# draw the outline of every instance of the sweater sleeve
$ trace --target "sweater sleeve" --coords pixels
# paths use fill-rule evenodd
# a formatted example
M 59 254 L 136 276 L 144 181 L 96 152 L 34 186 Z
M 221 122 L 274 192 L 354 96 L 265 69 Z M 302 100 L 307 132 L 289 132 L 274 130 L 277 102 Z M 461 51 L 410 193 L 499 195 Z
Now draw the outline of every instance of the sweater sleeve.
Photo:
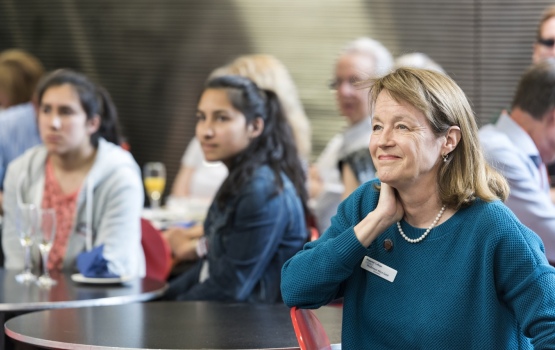
M 282 281 L 281 288 L 284 301 L 289 307 L 296 306 L 310 308 L 317 308 L 328 303 L 337 298 L 342 296 L 342 285 L 351 275 L 354 269 L 360 265 L 361 259 L 365 256 L 367 249 L 356 238 L 353 227 L 360 221 L 361 215 L 367 215 L 359 208 L 364 199 L 362 195 L 369 187 L 363 186 L 358 189 L 339 206 L 336 216 L 333 217 L 331 226 L 318 240 L 306 244 L 303 249 L 285 263 L 282 270 Z
M 140 219 L 143 201 L 143 191 L 140 176 L 132 167 L 119 167 L 103 186 L 107 187 L 95 200 L 102 204 L 97 207 L 100 211 L 96 214 L 100 219 L 94 246 L 104 244 L 103 256 L 108 262 L 109 271 L 119 276 L 145 276 L 145 268 L 144 254 L 142 249 Z
M 510 194 L 506 202 L 507 206 L 512 210 L 522 223 L 540 236 L 545 246 L 545 250 L 549 261 L 555 261 L 555 207 L 549 195 L 541 186 L 540 182 L 536 180 L 539 170 L 529 164 L 531 160 L 513 147 L 511 143 L 507 141 L 505 135 L 501 136 L 491 133 L 487 129 L 480 134 L 485 156 L 492 165 L 508 180 L 510 187 Z
M 525 336 L 530 337 L 535 349 L 555 349 L 555 318 L 553 310 L 555 310 L 555 268 L 549 265 L 543 251 L 543 246 L 540 238 L 514 219 L 504 225 L 503 239 L 499 240 L 495 253 L 494 262 L 496 281 L 496 288 L 503 301 L 507 303 L 514 313 L 518 322 L 521 326 Z
M 24 258 L 23 249 L 19 241 L 19 236 L 17 232 L 16 224 L 17 208 L 18 208 L 17 199 L 18 177 L 24 176 L 18 162 L 13 162 L 8 168 L 4 184 L 5 184 L 3 196 L 3 209 L 4 213 L 3 222 L 2 243 L 5 259 L 5 268 L 10 269 L 22 269 L 24 264 Z

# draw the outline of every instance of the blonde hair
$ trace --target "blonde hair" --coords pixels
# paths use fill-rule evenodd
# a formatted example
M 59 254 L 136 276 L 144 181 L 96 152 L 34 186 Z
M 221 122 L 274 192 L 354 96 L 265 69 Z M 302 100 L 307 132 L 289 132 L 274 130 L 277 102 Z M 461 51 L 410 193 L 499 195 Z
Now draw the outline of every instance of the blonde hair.
M 541 36 L 541 31 L 544 23 L 550 19 L 550 18 L 555 17 L 555 5 L 552 5 L 544 10 L 543 12 L 536 31 L 537 40 L 542 39 Z
M 0 53 L 0 89 L 7 94 L 9 102 L 9 106 L 15 105 L 31 101 L 33 96 L 34 91 L 38 82 L 44 73 L 44 68 L 38 59 L 25 51 L 17 49 L 10 49 Z
M 397 102 L 403 101 L 413 106 L 425 115 L 434 133 L 438 137 L 445 134 L 451 126 L 459 126 L 461 133 L 461 139 L 457 146 L 449 155 L 446 162 L 442 162 L 438 174 L 438 183 L 440 200 L 449 207 L 456 209 L 469 205 L 477 198 L 487 201 L 498 199 L 505 200 L 509 192 L 509 187 L 505 178 L 487 164 L 483 155 L 478 138 L 478 129 L 472 109 L 463 91 L 454 81 L 444 74 L 429 70 L 402 67 L 382 78 L 372 81 L 369 96 L 372 114 L 378 95 L 384 90 Z
M 262 89 L 275 91 L 287 120 L 293 131 L 295 141 L 299 154 L 304 160 L 308 161 L 311 151 L 311 129 L 309 121 L 304 111 L 298 94 L 297 89 L 291 76 L 285 65 L 274 56 L 266 54 L 257 54 L 253 55 L 245 55 L 237 58 L 229 64 L 223 67 L 217 69 L 210 75 L 209 80 L 213 78 L 225 75 L 238 75 L 246 77 L 252 80 Z

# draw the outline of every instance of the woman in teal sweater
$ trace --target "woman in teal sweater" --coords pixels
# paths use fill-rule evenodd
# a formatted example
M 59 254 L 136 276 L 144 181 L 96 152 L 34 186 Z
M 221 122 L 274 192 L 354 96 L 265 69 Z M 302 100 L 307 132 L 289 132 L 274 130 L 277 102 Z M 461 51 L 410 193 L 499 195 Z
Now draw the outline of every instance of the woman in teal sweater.
M 343 349 L 555 349 L 555 269 L 548 264 L 540 237 L 523 225 L 502 202 L 508 194 L 508 185 L 500 175 L 486 165 L 477 138 L 477 126 L 470 106 L 462 90 L 448 77 L 440 73 L 417 69 L 401 68 L 372 83 L 370 98 L 373 115 L 373 132 L 369 148 L 379 179 L 365 183 L 341 204 L 331 226 L 319 240 L 306 244 L 303 250 L 286 262 L 282 270 L 282 294 L 286 305 L 307 308 L 317 308 L 337 298 L 344 297 L 342 341 Z

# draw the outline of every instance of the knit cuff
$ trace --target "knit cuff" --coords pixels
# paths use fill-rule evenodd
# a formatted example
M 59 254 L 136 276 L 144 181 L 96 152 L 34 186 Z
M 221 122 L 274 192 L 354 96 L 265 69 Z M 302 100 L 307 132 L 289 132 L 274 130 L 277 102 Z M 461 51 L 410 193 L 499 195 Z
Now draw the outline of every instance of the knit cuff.
M 354 227 L 351 227 L 345 231 L 334 239 L 332 244 L 339 258 L 345 265 L 349 266 L 353 266 L 360 263 L 360 261 L 366 254 L 367 250 L 359 241 L 356 236 L 354 231 Z

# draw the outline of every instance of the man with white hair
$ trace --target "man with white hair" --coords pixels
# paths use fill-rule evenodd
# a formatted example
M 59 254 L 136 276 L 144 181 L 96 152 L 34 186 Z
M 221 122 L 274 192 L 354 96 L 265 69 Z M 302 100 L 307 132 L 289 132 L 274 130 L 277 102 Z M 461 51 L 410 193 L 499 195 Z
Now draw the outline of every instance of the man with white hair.
M 330 140 L 326 147 L 310 170 L 310 200 L 309 204 L 315 216 L 319 231 L 322 232 L 329 227 L 331 218 L 335 213 L 342 197 L 343 187 L 339 170 L 339 160 L 351 152 L 368 146 L 371 133 L 371 123 L 368 106 L 368 88 L 361 88 L 356 86 L 356 82 L 387 74 L 392 69 L 393 59 L 389 51 L 379 42 L 369 38 L 363 37 L 348 43 L 341 52 L 336 62 L 335 69 L 335 76 L 330 85 L 331 89 L 335 91 L 338 107 L 342 115 L 348 122 L 348 128 Z

